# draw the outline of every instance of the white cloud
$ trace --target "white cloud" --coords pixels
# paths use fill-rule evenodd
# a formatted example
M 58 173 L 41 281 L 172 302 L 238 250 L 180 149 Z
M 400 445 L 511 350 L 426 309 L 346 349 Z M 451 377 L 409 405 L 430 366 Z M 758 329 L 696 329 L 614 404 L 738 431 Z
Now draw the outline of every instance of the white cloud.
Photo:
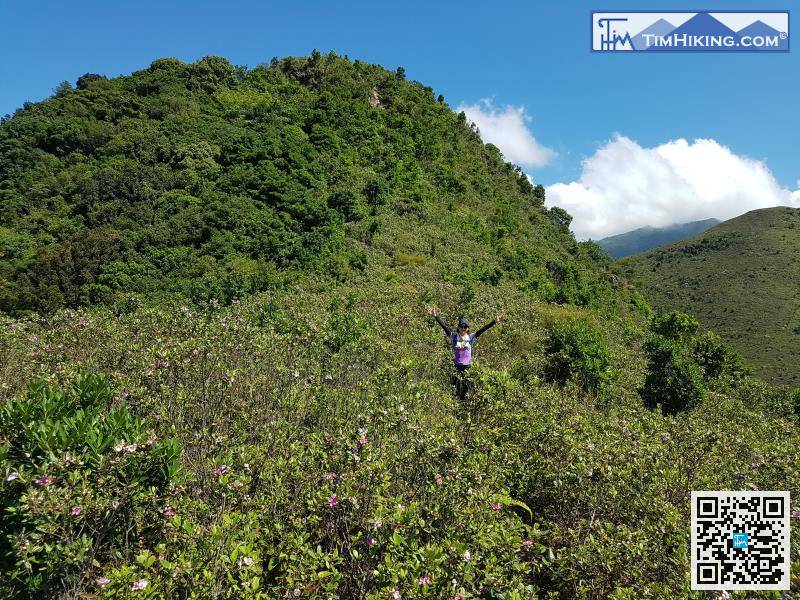
M 471 105 L 458 105 L 457 112 L 463 111 L 469 120 L 478 126 L 482 138 L 485 143 L 491 143 L 498 147 L 507 160 L 520 166 L 529 167 L 538 167 L 549 163 L 556 153 L 552 150 L 543 146 L 536 140 L 528 127 L 531 120 L 522 106 L 517 107 L 508 105 L 500 109 L 496 108 L 490 99 L 483 99 L 480 103 Z
M 583 160 L 580 179 L 569 183 L 558 183 L 547 187 L 547 204 L 562 207 L 573 216 L 572 229 L 578 239 L 597 239 L 649 225 L 656 227 L 714 217 L 722 220 L 732 218 L 753 209 L 782 205 L 800 206 L 800 189 L 792 191 L 781 187 L 763 162 L 735 154 L 728 148 L 710 139 L 697 139 L 690 143 L 684 139 L 674 140 L 653 148 L 645 148 L 627 137 L 617 135 L 593 155 Z

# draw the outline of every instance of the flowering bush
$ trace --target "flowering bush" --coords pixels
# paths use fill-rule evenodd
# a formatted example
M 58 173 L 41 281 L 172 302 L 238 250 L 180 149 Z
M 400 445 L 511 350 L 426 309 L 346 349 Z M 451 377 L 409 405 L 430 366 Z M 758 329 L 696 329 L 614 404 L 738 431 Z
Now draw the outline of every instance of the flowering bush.
M 141 536 L 154 535 L 160 526 L 159 520 L 153 518 L 177 469 L 178 446 L 174 440 L 158 441 L 145 431 L 144 424 L 123 406 L 112 407 L 113 391 L 104 378 L 88 375 L 77 377 L 72 384 L 64 388 L 37 381 L 30 384 L 26 395 L 0 406 L 0 439 L 4 441 L 0 455 L 0 472 L 5 480 L 0 485 L 0 570 L 5 573 L 4 590 L 50 595 L 77 586 L 91 566 Z
M 472 389 L 463 403 L 452 393 L 449 350 L 434 325 L 403 311 L 417 299 L 417 283 L 390 287 L 373 277 L 373 283 L 342 289 L 314 280 L 283 292 L 271 292 L 233 305 L 143 302 L 133 310 L 64 311 L 51 317 L 9 321 L 0 330 L 1 367 L 0 492 L 3 504 L 0 597 L 94 596 L 100 598 L 463 598 L 693 598 L 688 586 L 688 494 L 691 489 L 800 489 L 793 397 L 747 378 L 732 387 L 707 384 L 707 400 L 674 415 L 643 409 L 639 390 L 649 373 L 645 342 L 654 335 L 637 309 L 599 319 L 592 308 L 530 302 L 526 294 L 498 284 L 510 318 L 481 337 L 469 375 Z M 609 364 L 618 365 L 601 402 L 586 402 L 586 390 L 577 385 L 552 386 L 537 376 L 554 355 L 547 352 L 552 323 L 588 323 Z M 579 372 L 584 338 L 578 330 L 576 345 L 562 337 L 564 355 Z M 498 299 L 476 286 L 475 312 L 489 312 Z M 88 368 L 114 378 L 113 390 L 105 377 L 75 374 Z M 680 352 L 695 364 L 688 339 Z

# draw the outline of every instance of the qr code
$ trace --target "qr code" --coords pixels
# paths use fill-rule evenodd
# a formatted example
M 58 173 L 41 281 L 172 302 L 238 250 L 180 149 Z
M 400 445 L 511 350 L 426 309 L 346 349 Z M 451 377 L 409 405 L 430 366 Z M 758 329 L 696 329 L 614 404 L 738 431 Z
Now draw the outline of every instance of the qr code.
M 790 531 L 789 527 L 790 499 L 788 491 L 693 491 L 691 511 L 691 588 L 697 590 L 788 590 L 790 585 Z

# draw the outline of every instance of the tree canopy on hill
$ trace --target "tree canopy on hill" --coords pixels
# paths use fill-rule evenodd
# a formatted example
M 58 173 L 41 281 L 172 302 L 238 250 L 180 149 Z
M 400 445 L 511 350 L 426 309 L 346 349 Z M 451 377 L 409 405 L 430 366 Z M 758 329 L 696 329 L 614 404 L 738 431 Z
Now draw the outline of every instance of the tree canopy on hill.
M 48 101 L 26 105 L 0 125 L 0 311 L 51 310 L 63 306 L 109 302 L 120 294 L 178 293 L 193 299 L 227 299 L 267 288 L 293 270 L 316 271 L 342 278 L 363 268 L 367 259 L 363 242 L 380 224 L 380 215 L 422 215 L 434 202 L 456 211 L 463 203 L 478 208 L 485 203 L 508 232 L 519 217 L 565 246 L 569 235 L 543 207 L 544 189 L 531 184 L 519 168 L 505 162 L 496 147 L 483 144 L 475 127 L 453 111 L 426 86 L 406 81 L 401 70 L 393 73 L 374 65 L 316 52 L 307 58 L 289 58 L 251 69 L 233 66 L 224 58 L 208 57 L 190 65 L 170 58 L 157 60 L 144 70 L 113 79 L 87 73 L 73 86 L 63 83 Z M 366 225 L 362 235 L 353 234 L 359 224 Z

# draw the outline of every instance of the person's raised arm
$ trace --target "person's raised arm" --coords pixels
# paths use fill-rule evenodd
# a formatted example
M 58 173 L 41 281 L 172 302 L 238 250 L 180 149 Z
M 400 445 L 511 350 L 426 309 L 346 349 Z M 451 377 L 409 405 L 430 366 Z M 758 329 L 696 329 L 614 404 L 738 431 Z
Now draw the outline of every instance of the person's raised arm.
M 501 313 L 493 320 L 482 327 L 476 331 L 475 336 L 477 338 L 483 333 L 492 327 L 496 324 L 501 322 L 505 316 Z
M 441 327 L 448 338 L 450 337 L 451 333 L 449 329 L 441 318 L 438 314 L 436 307 L 430 307 L 428 310 L 428 314 L 434 317 L 436 321 Z

